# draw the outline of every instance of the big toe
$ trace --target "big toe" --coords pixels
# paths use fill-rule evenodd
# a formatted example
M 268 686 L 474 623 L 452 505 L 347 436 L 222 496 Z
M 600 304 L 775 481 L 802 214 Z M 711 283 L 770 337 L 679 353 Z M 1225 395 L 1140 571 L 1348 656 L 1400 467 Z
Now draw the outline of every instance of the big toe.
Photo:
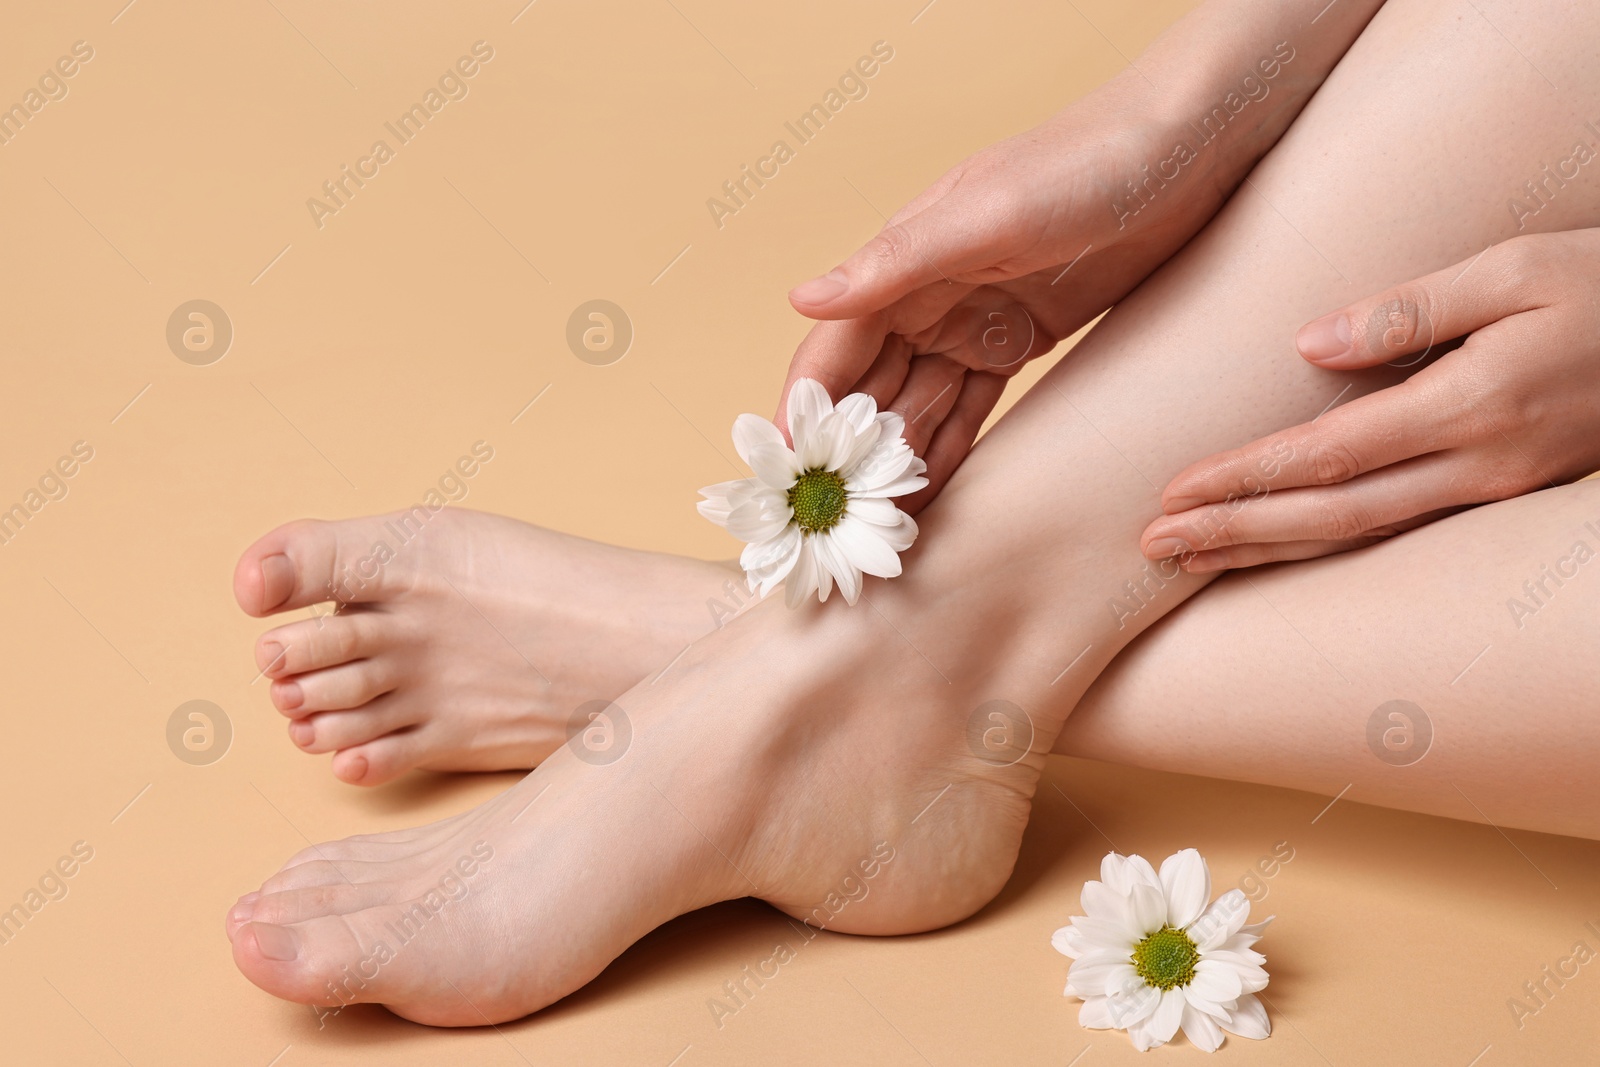
M 379 542 L 386 543 L 381 517 L 332 522 L 307 519 L 284 524 L 263 536 L 246 550 L 236 566 L 233 582 L 236 601 L 246 613 L 258 617 L 329 601 L 354 602 L 379 599 L 384 591 L 387 565 L 392 552 L 379 554 L 374 549 Z

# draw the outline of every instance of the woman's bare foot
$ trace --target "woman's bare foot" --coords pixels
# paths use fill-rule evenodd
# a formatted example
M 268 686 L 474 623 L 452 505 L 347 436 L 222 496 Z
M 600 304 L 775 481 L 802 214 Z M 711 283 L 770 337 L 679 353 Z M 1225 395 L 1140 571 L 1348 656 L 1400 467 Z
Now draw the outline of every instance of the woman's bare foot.
M 585 762 L 583 749 L 564 747 L 513 789 L 475 810 L 417 830 L 350 839 L 306 849 L 231 910 L 226 923 L 236 963 L 250 980 L 278 997 L 332 1009 L 351 1002 L 379 1002 L 406 1018 L 437 1025 L 478 1025 L 514 1020 L 581 987 L 638 938 L 672 917 L 723 899 L 761 897 L 794 916 L 838 931 L 883 934 L 928 930 L 969 916 L 999 892 L 1012 870 L 1042 759 L 1058 723 L 1008 752 L 972 746 L 969 724 L 973 691 L 947 680 L 865 605 L 853 611 L 836 602 L 791 613 L 774 600 L 697 644 L 664 674 L 618 698 L 632 726 L 632 745 L 608 763 Z M 958 644 L 976 658 L 995 630 L 976 626 Z
M 415 767 L 436 770 L 496 770 L 533 767 L 568 739 L 569 719 L 590 700 L 613 699 L 719 622 L 708 603 L 731 615 L 743 593 L 741 575 L 727 565 L 606 546 L 494 515 L 450 507 L 431 513 L 420 507 L 407 512 L 335 522 L 308 520 L 287 524 L 265 535 L 244 553 L 233 576 L 236 599 L 245 612 L 259 617 L 328 602 L 338 604 L 337 612 L 273 628 L 260 636 L 254 653 L 295 744 L 310 753 L 335 752 L 333 772 L 345 782 L 375 786 Z

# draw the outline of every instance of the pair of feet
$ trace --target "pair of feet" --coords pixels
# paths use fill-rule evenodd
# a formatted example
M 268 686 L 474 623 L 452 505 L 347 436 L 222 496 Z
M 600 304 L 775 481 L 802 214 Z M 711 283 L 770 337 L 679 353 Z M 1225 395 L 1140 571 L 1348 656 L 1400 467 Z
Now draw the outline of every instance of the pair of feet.
M 718 901 L 754 895 L 798 918 L 839 931 L 888 934 L 931 929 L 966 917 L 994 897 L 1011 873 L 1050 732 L 1002 759 L 971 745 L 968 710 L 982 701 L 894 638 L 874 608 L 826 604 L 791 613 L 772 600 L 718 629 L 710 603 L 728 603 L 728 567 L 601 546 L 499 517 L 447 508 L 406 539 L 396 517 L 289 524 L 247 550 L 235 573 L 235 594 L 247 613 L 261 616 L 339 599 L 340 612 L 287 624 L 262 634 L 255 653 L 295 744 L 309 752 L 334 752 L 333 772 L 347 783 L 378 784 L 409 770 L 538 769 L 493 802 L 430 826 L 312 846 L 234 906 L 226 920 L 236 965 L 257 986 L 291 1001 L 327 1007 L 373 1001 L 420 1023 L 472 1026 L 522 1017 L 581 987 L 638 938 L 672 917 Z M 594 700 L 616 701 L 626 746 L 598 760 L 566 743 L 573 711 Z

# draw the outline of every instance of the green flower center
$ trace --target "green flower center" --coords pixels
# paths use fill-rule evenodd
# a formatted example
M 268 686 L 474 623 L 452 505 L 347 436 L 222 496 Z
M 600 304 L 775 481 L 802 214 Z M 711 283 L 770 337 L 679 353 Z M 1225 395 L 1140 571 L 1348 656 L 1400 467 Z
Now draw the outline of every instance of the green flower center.
M 837 473 L 819 468 L 804 471 L 787 492 L 787 499 L 798 525 L 807 532 L 819 532 L 827 530 L 836 525 L 845 512 L 847 498 L 844 480 Z
M 1200 958 L 1196 945 L 1184 931 L 1164 925 L 1161 929 L 1147 936 L 1134 947 L 1131 960 L 1137 972 L 1149 986 L 1165 990 L 1188 985 L 1193 979 L 1196 965 Z

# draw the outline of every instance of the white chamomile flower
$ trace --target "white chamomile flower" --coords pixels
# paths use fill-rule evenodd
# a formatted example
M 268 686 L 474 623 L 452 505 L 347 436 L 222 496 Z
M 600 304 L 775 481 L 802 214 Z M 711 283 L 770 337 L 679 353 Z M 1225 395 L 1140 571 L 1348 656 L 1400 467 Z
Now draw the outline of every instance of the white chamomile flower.
M 1187 848 L 1164 860 L 1159 875 L 1143 857 L 1108 854 L 1101 863 L 1101 880 L 1086 882 L 1080 899 L 1087 916 L 1075 916 L 1052 936 L 1052 946 L 1072 959 L 1065 994 L 1083 998 L 1079 1021 L 1084 1027 L 1125 1029 L 1140 1051 L 1171 1041 L 1180 1027 L 1196 1046 L 1210 1053 L 1222 1044 L 1224 1030 L 1249 1039 L 1264 1039 L 1271 1032 L 1265 1009 L 1254 993 L 1267 987 L 1266 958 L 1252 948 L 1271 919 L 1245 926 L 1250 904 L 1241 890 L 1232 889 L 1207 906 L 1211 889 L 1209 868 L 1196 850 Z
M 750 589 L 764 596 L 783 581 L 788 607 L 796 607 L 814 591 L 825 602 L 836 581 L 846 602 L 854 606 L 861 593 L 864 573 L 889 579 L 902 573 L 898 554 L 911 546 L 918 532 L 914 520 L 894 505 L 891 499 L 926 487 L 925 466 L 903 439 L 904 419 L 898 414 L 878 412 L 873 398 L 853 393 L 834 405 L 819 382 L 800 378 L 790 391 L 788 413 L 792 450 L 772 422 L 752 414 L 740 415 L 733 428 L 734 447 L 757 475 L 702 488 L 699 512 L 747 543 L 740 560 Z

